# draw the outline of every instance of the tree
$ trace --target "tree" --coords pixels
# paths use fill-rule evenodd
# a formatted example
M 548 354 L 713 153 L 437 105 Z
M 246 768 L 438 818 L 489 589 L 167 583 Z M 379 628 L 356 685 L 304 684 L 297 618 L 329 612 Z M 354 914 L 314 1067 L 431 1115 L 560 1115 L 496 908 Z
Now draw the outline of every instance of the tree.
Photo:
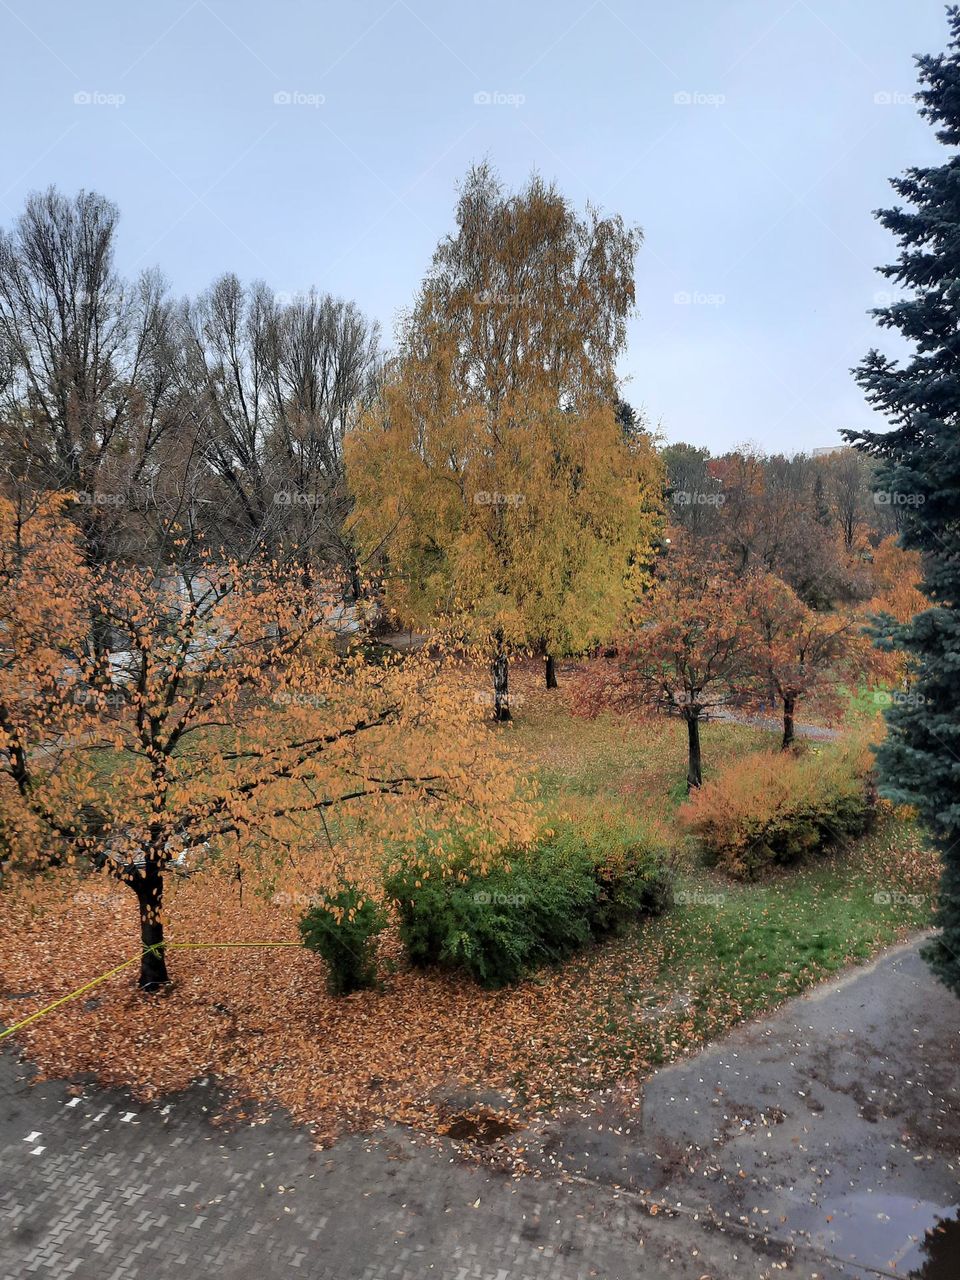
M 871 469 L 868 462 L 853 449 L 843 449 L 824 458 L 822 468 L 826 474 L 830 505 L 841 534 L 844 548 L 848 554 L 853 553 L 863 536 L 863 526 L 865 506 L 870 496 L 867 485 Z
M 379 360 L 379 331 L 353 304 L 312 291 L 284 301 L 261 283 L 246 289 L 234 275 L 224 275 L 190 307 L 184 319 L 185 377 L 204 425 L 201 440 L 203 462 L 212 481 L 215 520 L 207 522 L 211 536 L 228 545 L 296 546 L 305 565 L 338 567 L 347 573 L 355 596 L 359 591 L 359 570 L 346 526 L 351 504 L 344 473 L 343 441 L 347 426 L 372 397 Z
M 350 438 L 350 476 L 358 500 L 357 535 L 368 557 L 380 553 L 388 567 L 388 601 L 403 618 L 423 624 L 443 614 L 456 616 L 464 636 L 483 648 L 492 663 L 495 718 L 509 719 L 508 664 L 512 649 L 535 649 L 547 658 L 586 647 L 609 634 L 631 595 L 630 578 L 647 557 L 663 486 L 649 437 L 617 420 L 615 362 L 625 340 L 625 320 L 634 299 L 633 264 L 640 236 L 616 218 L 579 217 L 558 190 L 534 178 L 518 195 L 506 195 L 488 167 L 470 172 L 457 205 L 457 232 L 441 242 L 404 335 L 403 347 L 381 401 Z
M 909 169 L 891 184 L 903 203 L 877 213 L 878 220 L 896 236 L 900 251 L 896 261 L 880 270 L 909 293 L 874 312 L 881 327 L 898 330 L 914 349 L 902 363 L 872 349 L 855 372 L 869 402 L 885 415 L 892 426 L 888 432 L 846 432 L 847 437 L 879 462 L 879 486 L 888 503 L 902 509 L 902 545 L 921 553 L 923 568 L 923 590 L 931 605 L 893 636 L 916 662 L 914 697 L 896 701 L 887 709 L 888 736 L 877 753 L 882 786 L 891 799 L 916 805 L 942 856 L 943 870 L 937 918 L 940 932 L 926 952 L 936 974 L 960 996 L 960 719 L 960 393 L 957 380 L 957 334 L 960 329 L 960 299 L 956 290 L 957 261 L 960 254 L 960 159 L 954 150 L 942 165 Z M 951 37 L 947 53 L 918 58 L 920 114 L 937 127 L 937 139 L 952 149 L 960 143 L 960 7 L 948 8 Z
M 163 923 L 164 879 L 178 868 L 318 891 L 334 887 L 345 866 L 353 879 L 371 884 L 386 838 L 401 840 L 448 823 L 479 830 L 490 845 L 501 835 L 524 836 L 525 812 L 514 767 L 494 754 L 485 730 L 435 659 L 414 655 L 375 665 L 334 645 L 334 593 L 305 589 L 301 573 L 277 560 L 198 558 L 179 572 L 86 563 L 57 496 L 28 511 L 0 500 L 0 824 L 6 860 L 27 886 L 35 872 L 80 862 L 130 887 L 137 899 L 143 945 L 139 983 L 150 990 L 167 981 Z M 89 644 L 88 612 L 93 607 L 109 621 L 113 649 L 104 655 Z
M 750 583 L 747 599 L 749 625 L 753 631 L 753 662 L 760 693 L 773 693 L 782 705 L 783 725 L 782 751 L 794 745 L 796 704 L 817 690 L 836 683 L 841 673 L 841 663 L 852 657 L 857 647 L 858 633 L 851 619 L 810 609 L 785 582 L 771 574 L 760 574 Z
M 720 482 L 710 469 L 710 455 L 708 450 L 680 443 L 663 447 L 660 455 L 666 469 L 668 508 L 671 519 L 696 539 L 716 538 L 721 521 L 721 508 L 726 500 Z
M 7 488 L 74 493 L 71 514 L 83 531 L 86 553 L 92 561 L 117 554 L 133 498 L 164 435 L 177 422 L 176 361 L 172 357 L 172 310 L 161 276 L 147 272 L 132 284 L 121 279 L 114 268 L 114 244 L 118 210 L 99 194 L 82 191 L 71 200 L 52 188 L 30 196 L 12 232 L 0 232 L 0 458 Z
M 671 547 L 658 563 L 656 581 L 639 605 L 629 631 L 618 643 L 618 672 L 612 681 L 602 676 L 586 696 L 594 708 L 601 704 L 623 708 L 648 707 L 683 720 L 687 727 L 688 745 L 687 788 L 692 790 L 702 784 L 701 724 L 724 709 L 748 702 L 752 676 L 750 631 L 746 619 L 747 598 L 740 582 L 716 561 L 705 562 L 698 552 L 682 545 Z

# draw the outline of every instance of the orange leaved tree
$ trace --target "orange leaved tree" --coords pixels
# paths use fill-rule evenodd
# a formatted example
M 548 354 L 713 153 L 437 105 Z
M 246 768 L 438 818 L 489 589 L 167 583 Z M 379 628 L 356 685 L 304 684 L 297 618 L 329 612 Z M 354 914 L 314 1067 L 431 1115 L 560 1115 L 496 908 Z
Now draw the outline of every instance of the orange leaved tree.
M 807 606 L 787 584 L 773 574 L 757 574 L 749 584 L 747 616 L 752 633 L 754 670 L 759 694 L 776 696 L 782 708 L 783 722 L 782 750 L 788 750 L 794 742 L 796 705 L 801 699 L 838 682 L 845 670 L 859 655 L 865 662 L 867 646 L 862 629 L 853 619 L 834 613 L 817 611 Z
M 748 700 L 751 677 L 751 638 L 746 619 L 746 596 L 740 581 L 717 562 L 706 562 L 682 547 L 671 547 L 660 561 L 655 584 L 641 602 L 630 631 L 619 646 L 620 664 L 617 682 L 607 688 L 607 700 L 616 706 L 645 705 L 682 719 L 688 728 L 688 790 L 702 784 L 700 723 L 728 707 L 742 704 Z
M 483 832 L 490 843 L 527 836 L 527 813 L 512 766 L 492 753 L 489 739 L 437 659 L 413 655 L 374 665 L 336 636 L 334 620 L 344 615 L 336 591 L 304 587 L 302 576 L 276 561 L 221 562 L 193 552 L 189 566 L 145 569 L 119 565 L 91 566 L 81 555 L 59 498 L 27 511 L 0 500 L 0 833 L 8 872 L 25 884 L 39 871 L 73 863 L 93 867 L 130 887 L 138 903 L 142 943 L 140 985 L 150 990 L 167 981 L 163 924 L 164 878 L 176 867 L 313 891 L 333 886 L 342 875 L 371 886 L 386 838 L 403 840 L 429 829 L 461 824 Z M 90 623 L 95 615 L 109 631 L 109 648 L 93 647 Z
M 868 649 L 869 672 L 876 680 L 906 686 L 912 674 L 907 654 L 893 642 L 893 624 L 906 624 L 928 607 L 929 602 L 920 589 L 923 572 L 919 551 L 901 547 L 895 535 L 891 535 L 880 542 L 872 553 L 871 574 L 874 593 L 862 608 L 863 622 L 870 625 L 876 643 Z

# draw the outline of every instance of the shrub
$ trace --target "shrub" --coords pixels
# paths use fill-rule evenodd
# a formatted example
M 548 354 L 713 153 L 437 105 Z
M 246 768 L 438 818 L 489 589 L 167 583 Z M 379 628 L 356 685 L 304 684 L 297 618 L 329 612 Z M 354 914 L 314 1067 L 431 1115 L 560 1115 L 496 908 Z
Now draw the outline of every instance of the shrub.
M 387 924 L 387 914 L 377 902 L 352 882 L 345 882 L 337 892 L 325 894 L 304 913 L 299 923 L 299 930 L 305 947 L 321 955 L 328 965 L 328 984 L 331 994 L 338 996 L 375 985 L 376 979 L 375 938 Z
M 771 864 L 789 863 L 865 831 L 873 814 L 875 799 L 871 779 L 872 756 L 865 742 L 838 743 L 798 754 L 760 753 L 745 758 L 693 793 L 679 811 L 680 822 L 698 839 L 709 857 L 733 875 L 750 879 Z
M 563 960 L 595 939 L 623 928 L 629 922 L 664 909 L 670 900 L 671 881 L 664 848 L 653 843 L 639 827 L 608 822 L 586 828 L 566 823 L 544 835 L 533 848 L 514 851 L 495 867 L 480 871 L 468 841 L 462 840 L 440 860 L 426 840 L 402 858 L 386 879 L 386 892 L 398 910 L 401 937 L 411 964 L 464 969 L 481 985 L 496 988 L 516 981 L 534 967 Z

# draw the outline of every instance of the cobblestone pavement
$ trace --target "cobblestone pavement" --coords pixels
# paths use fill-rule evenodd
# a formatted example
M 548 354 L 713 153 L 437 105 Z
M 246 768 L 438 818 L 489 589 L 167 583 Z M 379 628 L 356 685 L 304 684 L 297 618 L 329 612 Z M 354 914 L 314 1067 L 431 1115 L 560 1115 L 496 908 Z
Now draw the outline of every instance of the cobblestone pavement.
M 544 1176 L 516 1178 L 457 1161 L 452 1150 L 430 1148 L 404 1129 L 348 1138 L 323 1152 L 282 1116 L 229 1128 L 211 1123 L 220 1099 L 210 1083 L 149 1105 L 88 1085 L 78 1097 L 65 1082 L 31 1083 L 31 1070 L 9 1049 L 0 1055 L 0 1277 L 74 1277 L 78 1280 L 166 1280 L 170 1277 L 235 1280 L 422 1280 L 622 1280 L 738 1280 L 905 1274 L 864 1253 L 859 1266 L 853 1235 L 823 1229 L 826 1216 L 861 1224 L 874 1245 L 882 1216 L 905 1236 L 919 1220 L 888 1215 L 894 1186 L 915 1204 L 949 1205 L 956 1197 L 957 1111 L 959 1004 L 932 983 L 912 947 L 892 953 L 871 968 L 788 1006 L 778 1016 L 739 1031 L 709 1052 L 657 1073 L 646 1087 L 645 1121 L 610 1114 L 609 1098 L 525 1136 Z M 960 1277 L 960 1266 L 930 1276 Z

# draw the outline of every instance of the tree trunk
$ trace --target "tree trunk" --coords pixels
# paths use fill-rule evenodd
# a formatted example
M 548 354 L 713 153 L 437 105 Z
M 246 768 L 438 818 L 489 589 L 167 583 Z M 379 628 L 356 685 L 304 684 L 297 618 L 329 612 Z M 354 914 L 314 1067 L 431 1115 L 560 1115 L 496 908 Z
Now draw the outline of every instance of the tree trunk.
M 349 565 L 349 591 L 353 604 L 359 603 L 362 595 L 362 588 L 359 565 L 356 558 L 351 558 Z
M 781 750 L 786 752 L 792 745 L 795 738 L 794 724 L 795 696 L 783 696 L 783 725 L 784 729 Z
M 688 742 L 688 761 L 687 788 L 688 792 L 702 785 L 701 748 L 699 726 L 699 715 L 693 714 L 687 716 Z
M 161 915 L 163 887 L 162 875 L 155 862 L 148 861 L 147 865 L 131 883 L 138 900 L 139 907 L 142 949 L 138 986 L 145 991 L 155 991 L 169 981 L 163 948 L 164 932 Z
M 494 698 L 493 719 L 498 722 L 504 722 L 512 720 L 509 705 L 508 668 L 508 657 L 502 633 L 496 633 L 496 648 L 491 668 L 493 683 Z
M 547 689 L 556 689 L 558 686 L 556 671 L 555 661 L 552 655 L 548 654 L 545 657 L 545 680 Z

